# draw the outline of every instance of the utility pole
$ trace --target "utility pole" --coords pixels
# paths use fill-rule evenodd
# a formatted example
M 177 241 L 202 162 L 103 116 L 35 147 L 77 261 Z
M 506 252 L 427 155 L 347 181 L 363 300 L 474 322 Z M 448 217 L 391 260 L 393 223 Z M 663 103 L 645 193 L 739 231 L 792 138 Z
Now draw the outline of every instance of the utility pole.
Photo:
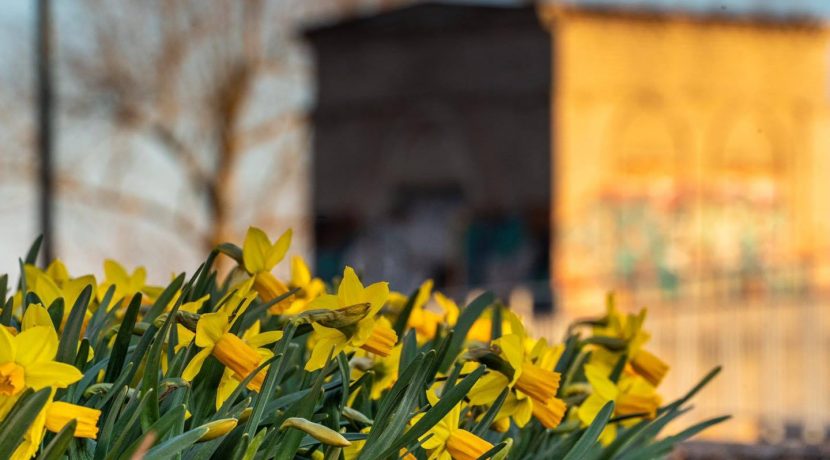
M 53 212 L 54 184 L 52 171 L 53 167 L 52 151 L 53 147 L 53 119 L 52 115 L 53 101 L 52 68 L 51 62 L 52 48 L 52 28 L 50 0 L 37 0 L 36 23 L 36 69 L 38 90 L 37 91 L 37 122 L 38 130 L 37 151 L 39 162 L 39 218 L 41 231 L 43 235 L 42 252 L 46 264 L 53 259 L 54 253 Z

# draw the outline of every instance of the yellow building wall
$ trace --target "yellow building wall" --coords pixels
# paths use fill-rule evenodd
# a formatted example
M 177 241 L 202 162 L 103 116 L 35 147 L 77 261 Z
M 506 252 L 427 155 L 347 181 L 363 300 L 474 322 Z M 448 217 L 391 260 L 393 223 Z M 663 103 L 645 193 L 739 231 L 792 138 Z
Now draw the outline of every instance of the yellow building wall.
M 673 366 L 660 391 L 674 398 L 715 365 L 722 364 L 725 371 L 698 399 L 694 419 L 730 413 L 736 417 L 707 436 L 738 441 L 782 441 L 787 424 L 802 426 L 804 441 L 820 442 L 830 421 L 830 372 L 814 363 L 830 358 L 830 84 L 828 34 L 822 25 L 803 23 L 766 22 L 542 8 L 539 15 L 551 32 L 553 45 L 552 120 L 553 145 L 552 280 L 561 314 L 550 321 L 561 326 L 573 317 L 594 316 L 602 311 L 605 292 L 614 289 L 625 309 L 648 307 L 654 347 Z
M 827 133 L 829 86 L 827 32 L 816 25 L 760 23 L 638 15 L 620 15 L 569 11 L 550 16 L 554 47 L 553 135 L 554 284 L 569 301 L 565 307 L 591 303 L 620 276 L 613 250 L 621 244 L 641 249 L 651 243 L 637 242 L 638 235 L 609 235 L 600 209 L 635 203 L 658 211 L 642 225 L 655 224 L 661 232 L 658 252 L 677 275 L 685 280 L 706 276 L 711 267 L 727 270 L 734 265 L 740 234 L 758 225 L 766 231 L 755 236 L 764 267 L 813 267 L 829 248 L 830 172 L 827 168 L 830 140 Z M 634 278 L 642 288 L 659 285 L 657 270 L 648 263 L 650 248 L 634 255 Z M 735 202 L 752 211 L 749 216 L 732 216 Z M 718 224 L 725 221 L 736 221 L 724 228 Z

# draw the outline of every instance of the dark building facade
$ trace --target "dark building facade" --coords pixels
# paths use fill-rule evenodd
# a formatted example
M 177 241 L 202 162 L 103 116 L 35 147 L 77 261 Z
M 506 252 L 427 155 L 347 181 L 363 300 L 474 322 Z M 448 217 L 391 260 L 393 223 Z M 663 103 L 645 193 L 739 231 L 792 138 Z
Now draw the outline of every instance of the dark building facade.
M 313 199 L 318 273 L 327 278 L 343 263 L 353 265 L 370 278 L 383 278 L 411 290 L 421 279 L 434 278 L 437 286 L 451 290 L 482 286 L 502 292 L 519 283 L 537 284 L 541 299 L 548 299 L 551 183 L 550 129 L 551 43 L 533 8 L 497 8 L 474 6 L 423 4 L 360 19 L 319 27 L 305 32 L 316 56 L 317 104 L 313 114 Z

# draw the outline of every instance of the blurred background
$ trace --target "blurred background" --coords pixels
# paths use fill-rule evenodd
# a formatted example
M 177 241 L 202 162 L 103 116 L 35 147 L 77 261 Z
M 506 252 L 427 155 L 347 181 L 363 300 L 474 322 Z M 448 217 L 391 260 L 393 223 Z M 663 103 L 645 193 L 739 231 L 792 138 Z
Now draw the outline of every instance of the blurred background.
M 678 395 L 717 363 L 725 366 L 722 376 L 699 397 L 695 420 L 731 412 L 735 419 L 702 436 L 719 444 L 698 444 L 696 454 L 718 458 L 830 457 L 830 136 L 830 2 L 819 0 L 619 0 L 547 1 L 475 0 L 432 2 L 385 0 L 3 0 L 0 19 L 0 273 L 17 273 L 19 258 L 37 234 L 45 233 L 48 253 L 65 261 L 75 273 L 101 273 L 104 257 L 147 267 L 152 281 L 165 281 L 171 272 L 192 271 L 216 242 L 240 241 L 249 224 L 263 227 L 273 235 L 294 227 L 293 251 L 309 257 L 320 277 L 332 278 L 348 263 L 370 280 L 387 279 L 396 290 L 409 293 L 426 277 L 458 299 L 479 288 L 493 289 L 529 320 L 537 334 L 557 339 L 568 319 L 602 314 L 606 291 L 615 290 L 624 309 L 648 307 L 655 351 L 674 366 L 661 388 L 666 395 Z

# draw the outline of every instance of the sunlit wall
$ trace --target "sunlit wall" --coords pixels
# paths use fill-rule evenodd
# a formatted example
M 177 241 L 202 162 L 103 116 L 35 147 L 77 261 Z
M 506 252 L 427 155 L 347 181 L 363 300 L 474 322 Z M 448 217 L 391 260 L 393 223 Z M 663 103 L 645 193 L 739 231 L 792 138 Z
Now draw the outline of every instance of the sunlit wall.
M 664 392 L 674 395 L 717 363 L 725 365 L 724 375 L 704 399 L 710 405 L 698 414 L 733 413 L 736 419 L 710 435 L 727 439 L 781 441 L 786 435 L 813 442 L 823 437 L 828 421 L 827 377 L 825 369 L 828 355 L 830 323 L 826 314 L 830 240 L 830 184 L 825 173 L 830 170 L 828 108 L 828 36 L 824 26 L 814 22 L 752 17 L 694 16 L 552 8 L 540 11 L 551 31 L 554 48 L 553 110 L 554 204 L 553 286 L 568 317 L 596 314 L 606 290 L 615 289 L 624 307 L 649 307 L 656 344 L 674 366 Z

